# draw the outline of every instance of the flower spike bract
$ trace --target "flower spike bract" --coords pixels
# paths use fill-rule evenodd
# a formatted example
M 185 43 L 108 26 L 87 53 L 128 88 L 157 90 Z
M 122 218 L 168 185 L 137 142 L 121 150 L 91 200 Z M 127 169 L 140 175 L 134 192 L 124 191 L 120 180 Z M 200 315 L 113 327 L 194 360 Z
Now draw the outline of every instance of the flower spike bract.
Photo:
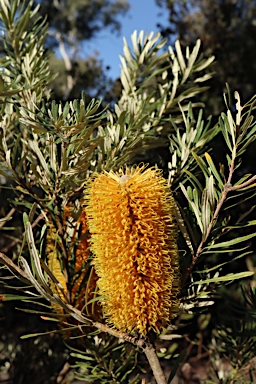
M 96 175 L 86 189 L 85 197 L 87 206 L 86 211 L 91 238 L 91 249 L 95 256 L 94 262 L 99 279 L 98 284 L 102 302 L 103 310 L 108 322 L 121 331 L 137 331 L 144 336 L 150 329 L 159 332 L 177 312 L 179 287 L 179 274 L 178 251 L 176 243 L 176 229 L 173 220 L 174 199 L 159 169 L 151 168 L 146 169 L 143 165 L 122 171 L 118 174 L 112 171 Z

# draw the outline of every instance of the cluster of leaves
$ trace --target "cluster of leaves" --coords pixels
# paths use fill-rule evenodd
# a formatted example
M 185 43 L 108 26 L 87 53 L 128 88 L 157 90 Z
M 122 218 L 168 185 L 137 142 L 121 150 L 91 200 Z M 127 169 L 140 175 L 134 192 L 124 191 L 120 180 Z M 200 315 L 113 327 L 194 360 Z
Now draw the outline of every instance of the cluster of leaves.
M 4 300 L 18 300 L 39 305 L 45 310 L 35 311 L 55 324 L 62 324 L 71 342 L 72 357 L 78 361 L 75 365 L 78 375 L 94 382 L 137 382 L 137 378 L 131 374 L 138 365 L 137 349 L 123 342 L 117 342 L 114 334 L 103 333 L 104 324 L 99 325 L 86 308 L 99 298 L 88 299 L 82 311 L 73 306 L 53 289 L 51 283 L 58 285 L 58 281 L 47 265 L 45 245 L 49 220 L 53 223 L 60 239 L 61 258 L 60 263 L 70 291 L 74 280 L 74 269 L 67 259 L 72 244 L 74 257 L 76 244 L 72 242 L 73 235 L 67 232 L 64 212 L 70 201 L 75 208 L 72 213 L 74 221 L 81 211 L 80 203 L 84 186 L 94 172 L 115 169 L 142 159 L 148 161 L 149 151 L 169 144 L 171 160 L 164 172 L 169 174 L 169 182 L 177 201 L 177 221 L 180 231 L 179 240 L 183 281 L 181 313 L 174 328 L 176 333 L 182 333 L 184 314 L 192 318 L 203 310 L 209 311 L 222 285 L 238 279 L 252 276 L 254 271 L 229 272 L 228 266 L 252 253 L 248 243 L 255 235 L 254 227 L 256 222 L 250 216 L 255 206 L 243 211 L 243 203 L 253 197 L 256 177 L 243 172 L 241 159 L 248 146 L 255 139 L 256 125 L 254 119 L 255 97 L 242 107 L 239 94 L 235 92 L 235 101 L 226 99 L 226 111 L 213 126 L 210 119 L 204 120 L 201 95 L 206 89 L 205 83 L 212 75 L 209 68 L 215 58 L 199 55 L 200 40 L 183 54 L 179 41 L 175 42 L 175 49 L 161 50 L 167 43 L 159 34 L 133 33 L 131 49 L 124 40 L 124 54 L 121 58 L 121 75 L 122 95 L 113 108 L 103 108 L 97 99 L 87 103 L 84 95 L 78 100 L 63 102 L 49 101 L 49 84 L 51 77 L 44 47 L 47 25 L 38 16 L 38 8 L 33 8 L 32 3 L 25 7 L 20 0 L 0 0 L 1 25 L 3 29 L 6 54 L 1 60 L 0 96 L 1 112 L 0 172 L 10 193 L 10 211 L 2 210 L 1 228 L 11 231 L 5 224 L 10 221 L 15 229 L 16 240 L 8 249 L 11 259 L 1 254 L 0 261 L 4 264 L 3 275 L 8 274 L 6 268 L 10 270 L 15 281 L 19 278 L 23 284 L 14 295 L 6 292 L 12 288 L 9 277 L 1 279 L 5 289 Z M 211 144 L 214 137 L 222 133 L 226 164 L 215 165 L 220 161 L 218 153 L 211 151 Z M 248 365 L 253 354 L 244 354 L 240 368 Z M 226 346 L 238 336 L 225 331 Z M 174 376 L 179 363 L 187 356 L 180 354 L 169 380 Z M 80 337 L 86 348 L 79 350 L 75 343 Z M 232 217 L 233 208 L 239 208 L 240 216 Z M 58 306 L 62 311 L 53 313 L 53 306 Z M 168 329 L 165 340 L 175 332 Z M 23 223 L 19 222 L 21 214 L 23 214 Z M 26 309 L 30 313 L 35 313 L 34 309 Z
M 255 97 L 241 107 L 239 94 L 235 91 L 234 100 L 230 95 L 226 100 L 227 113 L 222 113 L 214 127 L 210 128 L 210 121 L 204 122 L 200 111 L 196 119 L 191 107 L 184 119 L 185 132 L 175 125 L 177 135 L 170 136 L 170 147 L 172 151 L 172 160 L 169 164 L 169 181 L 176 192 L 177 200 L 177 219 L 183 239 L 180 243 L 180 249 L 185 249 L 181 260 L 183 281 L 183 304 L 185 309 L 198 316 L 218 300 L 218 295 L 223 293 L 223 284 L 228 284 L 242 278 L 248 278 L 256 273 L 253 267 L 246 271 L 241 272 L 242 258 L 249 260 L 253 255 L 253 240 L 255 236 L 255 227 L 256 222 L 252 215 L 254 208 L 251 202 L 255 195 L 255 184 L 256 176 L 249 174 L 241 167 L 243 155 L 250 143 L 254 142 L 256 129 L 254 117 Z M 245 382 L 246 378 L 252 380 L 255 367 L 253 360 L 255 352 L 255 332 L 254 321 L 252 317 L 243 320 L 235 313 L 229 310 L 230 315 L 225 318 L 219 316 L 217 325 L 213 327 L 212 343 L 208 347 L 212 356 L 211 363 L 216 373 L 208 375 L 214 380 L 226 380 L 223 382 Z M 206 152 L 206 144 L 216 135 L 222 135 L 223 151 L 226 156 L 226 163 L 214 165 L 223 158 L 210 149 Z M 231 368 L 227 371 L 223 365 L 227 357 Z M 238 272 L 231 267 L 236 263 L 238 267 Z M 251 301 L 251 307 L 255 309 L 255 302 Z M 248 311 L 247 307 L 242 307 L 242 311 Z M 254 298 L 254 289 L 250 295 Z M 246 344 L 243 337 L 247 340 Z

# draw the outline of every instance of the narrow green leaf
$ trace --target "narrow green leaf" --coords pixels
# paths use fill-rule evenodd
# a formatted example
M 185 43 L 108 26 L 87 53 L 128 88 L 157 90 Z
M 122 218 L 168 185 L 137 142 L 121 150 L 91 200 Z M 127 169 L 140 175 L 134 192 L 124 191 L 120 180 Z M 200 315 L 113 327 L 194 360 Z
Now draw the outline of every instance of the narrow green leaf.
M 238 92 L 236 91 L 235 90 L 234 96 L 237 101 L 236 104 L 236 126 L 240 126 L 241 118 L 241 112 L 242 108 L 241 105 L 240 96 Z
M 227 124 L 228 124 L 226 115 L 223 113 L 222 113 L 220 118 L 219 119 L 220 132 L 222 133 L 225 140 L 226 144 L 228 147 L 231 152 L 233 147 L 231 143 L 229 134 L 227 128 Z
M 97 296 L 95 297 L 89 301 L 87 303 L 86 301 L 86 306 L 87 306 L 98 301 L 106 298 L 106 296 Z
M 196 65 L 195 66 L 195 72 L 201 71 L 205 69 L 207 67 L 215 60 L 215 56 L 212 56 L 208 58 L 203 60 Z
M 173 368 L 168 379 L 167 384 L 170 384 L 172 380 L 176 374 L 180 366 L 183 362 L 185 358 L 187 353 L 187 349 L 185 349 L 181 351 L 179 355 L 175 361 Z
M 202 158 L 199 156 L 193 151 L 191 151 L 192 155 L 196 161 L 203 173 L 206 179 L 207 178 L 209 177 L 209 173 L 206 165 Z
M 52 177 L 52 176 L 49 169 L 48 165 L 43 154 L 39 148 L 37 141 L 35 141 L 29 140 L 29 144 L 34 153 L 36 154 L 39 160 L 41 165 L 45 172 L 45 177 L 47 176 L 50 180 Z M 50 185 L 49 179 L 48 182 Z
M 189 196 L 188 192 L 187 191 L 184 186 L 180 183 L 180 187 L 183 193 L 187 199 L 190 204 L 193 211 L 195 215 L 197 220 L 197 224 L 198 224 L 202 233 L 203 233 L 203 227 L 200 215 L 200 213 L 199 209 Z
M 207 249 L 211 249 L 225 248 L 230 247 L 232 246 L 240 243 L 251 239 L 252 238 L 256 236 L 256 233 L 252 233 L 244 236 L 238 236 L 237 238 L 227 241 L 221 243 L 217 243 L 212 245 L 207 246 Z
M 73 353 L 69 354 L 73 357 L 84 360 L 93 361 L 95 361 L 95 358 L 84 354 Z
M 35 338 L 35 337 L 48 335 L 49 333 L 49 335 L 53 333 L 58 333 L 62 332 L 61 329 L 56 329 L 58 330 L 53 330 L 46 332 L 38 333 L 23 335 L 19 337 L 22 339 Z
M 205 155 L 204 153 L 207 162 L 209 166 L 211 171 L 215 177 L 218 182 L 219 188 L 222 189 L 224 185 L 223 181 L 220 176 L 214 164 L 210 155 L 206 152 L 205 151 Z
M 220 200 L 219 199 L 219 195 L 218 192 L 214 186 L 214 179 L 212 174 L 207 181 L 207 192 L 210 205 L 211 211 L 213 211 L 214 210 L 216 201 Z
M 180 230 L 189 249 L 192 255 L 193 253 L 194 255 L 194 250 L 193 245 L 188 232 L 181 213 L 181 209 L 178 204 L 179 203 L 175 202 L 175 217 Z
M 21 301 L 29 298 L 27 297 L 29 296 L 24 296 L 16 294 L 4 294 L 2 295 L 1 293 L 0 298 L 0 302 L 1 300 L 4 301 Z
M 185 72 L 186 66 L 184 58 L 181 50 L 181 46 L 179 41 L 178 39 L 175 43 L 175 46 L 178 60 L 182 75 Z
M 25 228 L 27 241 L 31 257 L 31 259 L 34 269 L 37 278 L 40 285 L 45 291 L 47 293 L 50 295 L 52 294 L 51 289 L 50 289 L 46 280 L 43 274 L 40 261 L 40 256 L 39 258 L 38 252 L 35 245 L 33 233 L 31 223 L 29 222 L 28 221 Z
M 28 264 L 26 260 L 21 256 L 19 260 L 21 266 L 23 270 L 28 277 L 28 278 L 37 290 L 46 300 L 51 301 L 51 295 L 50 295 L 44 291 L 44 290 L 38 282 L 34 277 Z
M 211 218 L 211 212 L 209 203 L 208 194 L 206 189 L 204 189 L 202 193 L 201 206 L 201 213 L 203 230 L 203 234 L 205 237 Z
M 37 204 L 35 203 L 34 202 L 29 213 L 29 222 L 31 223 L 33 220 L 34 216 L 36 212 Z
M 210 119 L 208 119 L 208 123 L 206 127 L 205 128 L 205 132 L 195 143 L 195 148 L 200 148 L 204 146 L 209 142 L 218 134 L 220 129 L 219 125 L 217 125 L 214 127 L 210 129 L 208 129 L 208 128 L 210 124 Z
M 198 39 L 191 53 L 188 57 L 187 66 L 184 72 L 183 78 L 181 84 L 184 84 L 187 79 L 189 76 L 193 66 L 194 65 L 197 58 L 201 43 L 202 42 Z
M 246 271 L 244 272 L 234 273 L 223 276 L 207 279 L 206 280 L 194 281 L 193 284 L 200 285 L 211 283 L 217 283 L 231 281 L 238 279 L 246 278 L 254 275 L 254 272 Z
M 247 251 L 235 257 L 230 260 L 227 261 L 214 266 L 213 267 L 198 271 L 195 272 L 198 273 L 207 273 L 211 272 L 215 270 L 220 270 L 223 266 L 233 262 L 235 260 L 237 260 L 246 256 L 252 253 L 252 251 Z
M 232 138 L 232 143 L 234 147 L 236 145 L 236 141 L 235 137 L 236 127 L 235 123 L 233 119 L 233 117 L 230 110 L 228 110 L 227 113 L 227 119 L 228 123 L 227 127 L 228 131 L 230 134 Z
M 207 249 L 202 252 L 205 254 L 213 254 L 230 253 L 234 253 L 238 252 L 243 251 L 246 249 L 248 249 L 249 246 L 248 245 L 243 247 L 239 247 L 229 248 L 229 247 L 222 249 L 213 250 L 210 248 L 205 248 Z
M 29 217 L 25 211 L 23 214 L 23 224 L 25 228 L 26 226 L 29 221 Z
M 239 150 L 237 152 L 237 156 L 241 156 L 244 152 L 247 147 L 254 141 L 255 141 L 255 137 L 256 139 L 255 135 L 247 139 L 245 143 L 241 148 L 239 146 Z
M 240 180 L 234 184 L 234 186 L 239 185 L 246 181 L 251 177 L 252 177 L 252 174 L 245 174 L 242 178 L 238 179 Z

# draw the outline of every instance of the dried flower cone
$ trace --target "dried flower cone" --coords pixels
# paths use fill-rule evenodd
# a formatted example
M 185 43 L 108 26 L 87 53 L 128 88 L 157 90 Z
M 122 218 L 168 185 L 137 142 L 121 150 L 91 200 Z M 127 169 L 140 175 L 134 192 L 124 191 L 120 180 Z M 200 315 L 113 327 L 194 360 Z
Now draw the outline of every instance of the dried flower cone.
M 174 202 L 170 191 L 159 170 L 153 168 L 145 169 L 145 166 L 133 168 L 120 175 L 112 172 L 96 175 L 86 190 L 87 207 L 86 211 L 92 244 L 91 248 L 95 256 L 94 262 L 98 276 L 99 293 L 106 298 L 102 300 L 103 310 L 108 321 L 121 331 L 130 331 L 135 330 L 144 335 L 151 329 L 157 332 L 173 317 L 178 306 L 179 278 L 178 252 L 176 242 L 175 226 L 173 222 L 173 210 Z
M 68 292 L 66 281 L 61 267 L 61 263 L 58 255 L 58 245 L 60 241 L 56 230 L 53 224 L 49 221 L 47 236 L 47 245 L 46 249 L 48 261 L 48 267 L 63 288 L 61 291 L 58 286 L 54 282 L 50 281 L 51 289 L 64 301 L 66 301 L 64 294 L 70 297 L 70 303 L 77 309 L 82 310 L 87 302 L 94 298 L 96 287 L 97 276 L 94 270 L 91 270 L 91 267 L 88 262 L 88 258 L 90 253 L 88 241 L 88 230 L 85 212 L 82 212 L 75 223 L 69 223 L 69 219 L 72 218 L 72 206 L 68 205 L 64 210 L 63 219 L 66 233 L 70 224 L 73 228 L 73 233 L 70 244 L 68 256 L 70 267 L 73 263 L 73 268 L 69 271 L 70 279 L 70 291 Z M 87 314 L 93 315 L 95 314 L 99 319 L 101 312 L 100 308 L 97 302 L 92 305 L 87 306 L 86 310 Z M 61 307 L 54 306 L 54 310 L 57 312 L 63 312 Z
M 61 267 L 60 261 L 57 256 L 56 250 L 56 246 L 57 240 L 58 235 L 56 230 L 52 223 L 49 223 L 49 227 L 47 235 L 47 239 L 46 252 L 48 260 L 48 266 L 50 270 L 53 274 L 62 288 L 62 289 L 56 284 L 50 280 L 50 286 L 53 292 L 57 294 L 61 299 L 61 300 L 65 301 L 65 294 L 67 294 L 67 289 L 66 280 Z M 56 312 L 63 312 L 62 308 L 55 305 L 54 304 L 54 308 Z
M 71 302 L 74 303 L 75 307 L 81 310 L 85 304 L 85 297 L 87 300 L 87 302 L 94 298 L 95 293 L 96 289 L 96 282 L 98 278 L 95 272 L 94 267 L 91 271 L 91 266 L 85 265 L 88 260 L 90 252 L 89 248 L 88 237 L 88 228 L 87 223 L 86 216 L 85 212 L 82 212 L 77 220 L 73 238 L 71 243 L 74 244 L 76 235 L 78 230 L 80 234 L 75 252 L 75 264 L 73 274 L 73 282 L 71 296 Z M 89 309 L 87 306 L 87 313 L 92 315 L 96 314 L 97 319 L 99 318 L 101 311 L 96 301 L 93 305 L 89 305 Z

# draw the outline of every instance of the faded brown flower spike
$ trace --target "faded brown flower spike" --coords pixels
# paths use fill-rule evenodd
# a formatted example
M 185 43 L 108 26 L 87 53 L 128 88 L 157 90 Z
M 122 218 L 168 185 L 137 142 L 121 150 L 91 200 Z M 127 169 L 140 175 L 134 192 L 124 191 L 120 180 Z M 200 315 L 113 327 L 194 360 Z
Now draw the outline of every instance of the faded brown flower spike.
M 94 295 L 96 287 L 97 276 L 94 270 L 90 271 L 90 265 L 87 264 L 90 252 L 87 235 L 88 230 L 85 212 L 82 212 L 75 223 L 71 222 L 72 234 L 73 232 L 69 248 L 68 258 L 70 264 L 74 262 L 74 267 L 70 269 L 70 292 L 68 292 L 66 281 L 61 266 L 61 262 L 58 256 L 58 244 L 60 241 L 59 236 L 51 220 L 48 221 L 47 244 L 46 249 L 48 261 L 48 266 L 50 270 L 61 285 L 65 294 L 69 293 L 70 299 L 70 303 L 78 309 L 84 308 L 85 304 L 85 299 L 89 301 L 94 298 Z M 64 230 L 67 231 L 69 218 L 72 217 L 72 206 L 70 204 L 64 208 L 63 220 L 64 226 Z M 63 301 L 66 301 L 62 291 L 55 283 L 50 280 L 49 283 L 54 293 L 58 294 Z M 92 307 L 96 307 L 98 316 L 100 315 L 98 306 L 96 304 Z M 87 312 L 91 312 L 92 306 L 87 307 Z M 80 235 L 78 239 L 78 230 Z M 86 279 L 87 274 L 89 279 Z
M 88 224 L 91 235 L 91 249 L 95 256 L 94 263 L 98 277 L 99 294 L 103 296 L 102 302 L 103 310 L 108 322 L 121 331 L 137 331 L 144 336 L 150 329 L 159 332 L 175 314 L 179 303 L 177 297 L 179 290 L 179 268 L 175 226 L 173 222 L 173 211 L 174 203 L 172 195 L 160 170 L 143 166 L 124 170 L 118 174 L 111 171 L 96 175 L 87 187 L 85 195 Z
M 50 270 L 54 275 L 58 282 L 62 287 L 65 294 L 67 293 L 67 291 L 66 280 L 62 271 L 60 261 L 57 256 L 56 249 L 56 244 L 58 235 L 56 230 L 51 222 L 48 223 L 49 228 L 47 236 L 47 241 L 46 250 L 48 261 L 48 266 Z M 58 294 L 60 298 L 64 301 L 66 301 L 62 291 L 55 283 L 50 280 L 49 282 L 52 289 L 54 293 Z M 62 312 L 62 308 L 55 305 L 53 305 L 53 306 L 57 312 Z

